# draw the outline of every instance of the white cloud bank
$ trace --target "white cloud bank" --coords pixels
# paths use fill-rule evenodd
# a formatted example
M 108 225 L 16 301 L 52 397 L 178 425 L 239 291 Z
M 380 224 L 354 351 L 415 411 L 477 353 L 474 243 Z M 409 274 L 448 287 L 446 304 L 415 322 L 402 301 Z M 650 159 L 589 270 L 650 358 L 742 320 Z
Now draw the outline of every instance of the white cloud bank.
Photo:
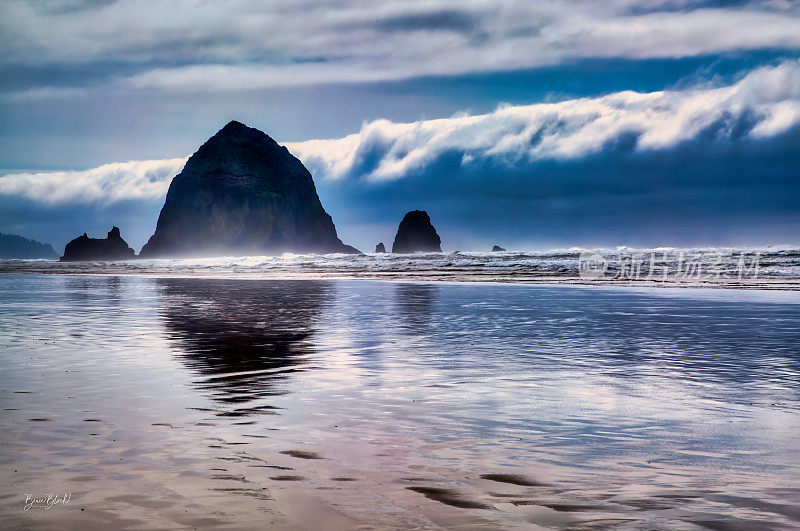
M 800 125 L 800 61 L 789 61 L 778 66 L 756 69 L 736 84 L 719 88 L 695 88 L 647 93 L 626 91 L 595 98 L 575 99 L 557 103 L 502 107 L 491 113 L 406 123 L 378 120 L 365 124 L 359 132 L 339 139 L 312 140 L 285 145 L 308 166 L 317 179 L 337 180 L 359 178 L 377 182 L 399 179 L 437 161 L 443 154 L 458 153 L 464 166 L 486 160 L 523 168 L 540 160 L 571 160 L 602 152 L 621 138 L 636 138 L 632 149 L 642 152 L 668 149 L 709 135 L 718 142 L 735 142 L 770 139 Z M 107 204 L 130 199 L 156 199 L 164 195 L 172 177 L 180 171 L 185 159 L 178 159 L 115 163 L 84 171 L 9 174 L 0 178 L 0 194 L 23 197 L 48 204 L 79 202 Z
M 22 93 L 29 96 L 49 97 L 81 95 L 89 84 L 98 90 L 187 92 L 196 91 L 231 91 L 332 83 L 355 83 L 533 68 L 582 58 L 674 58 L 757 50 L 800 49 L 800 3 L 789 0 L 757 0 L 723 3 L 713 0 L 495 0 L 491 1 L 435 0 L 413 1 L 363 0 L 233 0 L 226 2 L 187 0 L 152 0 L 144 9 L 140 0 L 5 0 L 0 5 L 0 64 L 46 69 L 57 64 L 60 70 L 90 65 L 99 72 L 111 65 L 112 70 L 98 81 L 52 83 L 57 74 Z
M 489 159 L 512 165 L 550 159 L 574 159 L 597 153 L 622 137 L 636 136 L 635 149 L 639 151 L 666 149 L 696 138 L 714 126 L 716 138 L 736 140 L 740 136 L 751 139 L 764 139 L 783 133 L 800 122 L 800 61 L 791 61 L 779 66 L 755 70 L 738 83 L 728 87 L 642 93 L 627 91 L 596 98 L 573 99 L 557 103 L 505 107 L 488 114 L 404 123 L 377 120 L 364 125 L 360 132 L 340 139 L 312 140 L 286 146 L 318 175 L 329 178 L 354 176 L 377 180 L 396 179 L 430 164 L 446 153 L 461 153 L 463 166 L 477 160 Z
M 132 161 L 106 164 L 99 167 L 83 171 L 63 171 L 11 174 L 0 177 L 0 195 L 15 196 L 33 200 L 48 205 L 71 203 L 91 203 L 108 204 L 128 200 L 156 199 L 166 194 L 170 181 L 181 170 L 187 158 L 177 158 L 164 160 Z

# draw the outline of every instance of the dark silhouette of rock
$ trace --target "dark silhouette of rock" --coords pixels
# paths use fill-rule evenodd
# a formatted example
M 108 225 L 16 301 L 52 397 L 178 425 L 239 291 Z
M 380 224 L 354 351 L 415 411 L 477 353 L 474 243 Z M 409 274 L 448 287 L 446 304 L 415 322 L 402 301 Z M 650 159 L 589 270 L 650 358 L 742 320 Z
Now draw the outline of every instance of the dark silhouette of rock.
M 123 260 L 135 258 L 135 253 L 121 237 L 119 228 L 115 226 L 109 231 L 106 239 L 99 239 L 89 238 L 86 233 L 79 237 L 72 240 L 66 245 L 64 256 L 59 260 L 64 261 L 118 260 Z
M 0 259 L 58 259 L 58 255 L 53 249 L 51 245 L 28 239 L 17 235 L 0 233 Z
M 141 257 L 277 254 L 284 252 L 355 253 L 360 251 L 341 243 L 332 220 L 321 204 L 311 175 L 301 162 L 266 134 L 233 120 L 208 140 L 190 157 L 182 171 L 172 180 L 153 235 L 140 253 Z
M 174 345 L 174 355 L 198 377 L 192 382 L 201 393 L 218 402 L 217 415 L 228 417 L 242 417 L 260 414 L 274 414 L 275 406 L 270 399 L 285 393 L 295 371 L 308 364 L 314 351 L 313 335 L 318 316 L 335 298 L 335 291 L 324 281 L 304 280 L 186 279 L 167 278 L 158 280 L 159 313 L 163 321 L 167 339 Z
M 507 250 L 497 245 L 494 245 L 492 249 L 492 252 L 504 252 Z
M 441 252 L 441 240 L 435 229 L 431 223 L 428 213 L 425 211 L 414 210 L 407 213 L 404 217 L 399 226 L 392 248 L 392 253 L 411 253 L 420 251 L 425 252 Z
M 386 251 L 385 246 L 383 242 L 381 242 L 377 244 L 375 249 L 375 253 L 385 253 Z

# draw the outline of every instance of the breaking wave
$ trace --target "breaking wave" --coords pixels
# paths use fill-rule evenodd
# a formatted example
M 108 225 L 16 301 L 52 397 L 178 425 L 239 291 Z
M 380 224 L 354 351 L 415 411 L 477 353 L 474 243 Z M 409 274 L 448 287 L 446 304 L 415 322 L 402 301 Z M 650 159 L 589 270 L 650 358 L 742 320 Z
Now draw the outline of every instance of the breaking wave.
M 198 276 L 276 278 L 351 278 L 404 280 L 588 283 L 607 283 L 800 289 L 800 248 L 785 246 L 764 248 L 627 248 L 586 250 L 577 248 L 536 251 L 423 253 L 413 254 L 371 253 L 360 255 L 331 254 L 327 255 L 285 253 L 279 256 L 252 256 L 84 262 L 65 263 L 43 260 L 13 260 L 0 262 L 0 272 L 71 274 L 97 273 L 102 274 L 138 274 L 162 276 Z M 593 258 L 600 266 L 599 274 L 586 276 L 582 263 Z

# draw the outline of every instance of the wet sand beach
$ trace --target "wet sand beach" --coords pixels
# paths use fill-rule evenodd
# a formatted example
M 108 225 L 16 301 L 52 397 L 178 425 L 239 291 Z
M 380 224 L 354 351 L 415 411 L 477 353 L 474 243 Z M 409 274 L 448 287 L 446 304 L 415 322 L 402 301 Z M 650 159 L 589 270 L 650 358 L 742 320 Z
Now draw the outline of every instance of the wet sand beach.
M 382 281 L 185 278 L 151 276 L 0 274 L 0 409 L 0 529 L 255 529 L 536 529 L 787 529 L 800 527 L 800 392 L 800 295 L 790 291 L 680 289 L 387 282 Z M 47 508 L 26 506 L 26 498 L 68 494 L 68 501 Z

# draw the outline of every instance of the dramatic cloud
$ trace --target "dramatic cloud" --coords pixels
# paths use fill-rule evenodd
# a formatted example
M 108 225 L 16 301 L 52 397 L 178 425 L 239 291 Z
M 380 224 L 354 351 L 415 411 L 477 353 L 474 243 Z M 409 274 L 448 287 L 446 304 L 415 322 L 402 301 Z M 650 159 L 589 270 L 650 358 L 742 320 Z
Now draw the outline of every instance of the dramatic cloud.
M 64 171 L 29 173 L 15 173 L 0 177 L 0 195 L 16 196 L 50 205 L 69 203 L 95 203 L 103 205 L 124 201 L 158 198 L 166 194 L 171 179 L 180 171 L 186 160 L 184 157 L 176 159 L 114 163 L 83 171 Z
M 624 148 L 641 152 L 666 149 L 700 138 L 709 138 L 720 141 L 755 140 L 779 135 L 800 123 L 800 62 L 788 62 L 777 67 L 758 69 L 733 86 L 711 89 L 694 89 L 649 93 L 621 92 L 599 98 L 571 100 L 558 103 L 500 108 L 493 113 L 401 124 L 380 120 L 365 124 L 360 132 L 341 139 L 308 141 L 289 145 L 290 149 L 319 175 L 337 179 L 345 177 L 364 177 L 370 180 L 386 180 L 400 178 L 434 163 L 444 155 L 458 154 L 462 166 L 484 163 L 488 159 L 510 166 L 528 165 L 538 160 L 561 160 L 576 159 L 611 149 Z
M 296 0 L 209 2 L 165 0 L 148 2 L 146 10 L 136 0 L 48 1 L 9 0 L 0 4 L 0 69 L 20 73 L 7 81 L 17 95 L 45 97 L 80 95 L 87 90 L 176 92 L 233 91 L 330 83 L 355 83 L 396 80 L 435 75 L 453 75 L 527 69 L 587 58 L 676 58 L 757 50 L 800 50 L 800 5 L 792 1 L 650 0 L 555 0 L 544 2 L 517 0 L 467 2 L 451 0 L 405 2 L 382 0 L 366 3 L 355 0 L 321 2 Z M 86 72 L 85 78 L 77 79 L 69 71 Z
M 381 182 L 394 180 L 423 172 L 445 159 L 466 170 L 479 170 L 489 164 L 522 173 L 528 172 L 531 187 L 537 184 L 536 163 L 540 161 L 567 161 L 615 151 L 643 153 L 670 149 L 698 141 L 727 145 L 764 140 L 781 135 L 800 124 L 800 61 L 791 61 L 775 67 L 757 69 L 732 86 L 718 88 L 697 88 L 649 93 L 621 92 L 601 97 L 570 100 L 557 103 L 502 107 L 488 114 L 403 123 L 378 120 L 365 124 L 358 133 L 338 139 L 312 140 L 285 145 L 308 166 L 318 179 L 337 181 L 347 179 Z M 48 204 L 77 202 L 106 204 L 133 199 L 153 199 L 164 195 L 171 179 L 181 168 L 186 159 L 177 159 L 115 163 L 84 171 L 20 173 L 0 177 L 0 194 L 20 196 Z

